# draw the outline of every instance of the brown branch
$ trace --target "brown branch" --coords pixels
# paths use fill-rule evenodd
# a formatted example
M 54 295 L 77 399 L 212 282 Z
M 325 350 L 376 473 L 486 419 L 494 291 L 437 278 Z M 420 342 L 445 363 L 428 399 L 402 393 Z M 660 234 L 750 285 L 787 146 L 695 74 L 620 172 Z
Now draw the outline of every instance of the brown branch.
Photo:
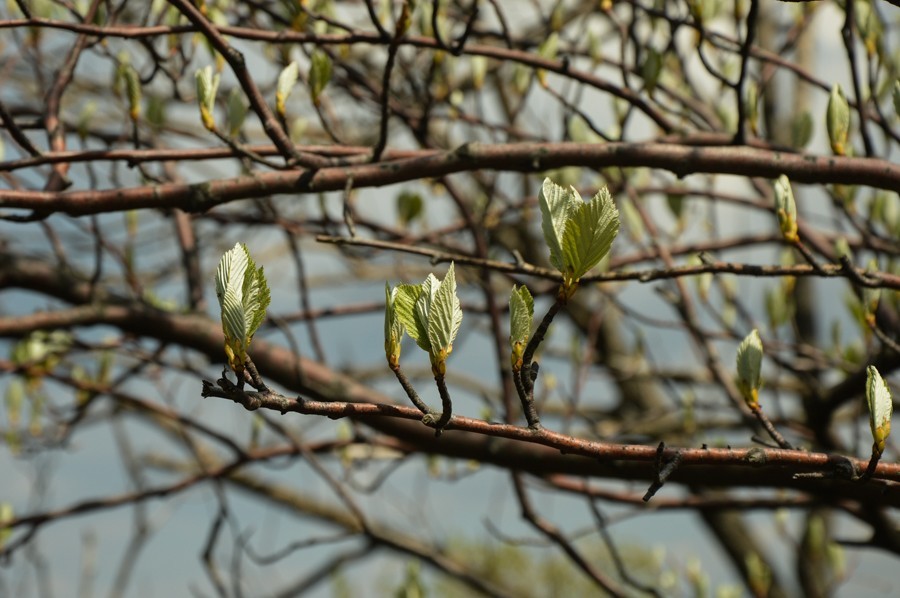
M 379 186 L 475 170 L 538 172 L 566 166 L 582 166 L 597 169 L 613 167 L 644 167 L 668 170 L 680 176 L 696 173 L 729 174 L 773 179 L 784 173 L 797 183 L 826 184 L 830 183 L 853 184 L 900 191 L 900 165 L 881 159 L 790 154 L 744 147 L 689 147 L 673 144 L 643 143 L 610 143 L 606 144 L 550 143 L 487 144 L 471 143 L 454 150 L 411 159 L 391 161 L 388 167 L 380 163 L 306 170 L 260 173 L 248 176 L 189 184 L 168 184 L 117 189 L 62 192 L 4 191 L 0 194 L 0 207 L 81 215 L 147 208 L 179 208 L 191 212 L 201 212 L 236 200 L 264 197 L 280 193 L 301 194 L 343 190 L 351 177 L 356 189 Z

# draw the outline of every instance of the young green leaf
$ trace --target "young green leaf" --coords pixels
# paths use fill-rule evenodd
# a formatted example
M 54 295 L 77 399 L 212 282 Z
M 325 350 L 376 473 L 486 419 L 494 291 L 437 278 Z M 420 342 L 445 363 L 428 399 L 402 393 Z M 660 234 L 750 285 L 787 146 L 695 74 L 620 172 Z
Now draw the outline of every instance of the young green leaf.
M 611 196 L 606 188 L 602 188 L 588 203 L 582 202 L 572 211 L 566 224 L 562 240 L 562 249 L 565 267 L 563 274 L 574 281 L 579 279 L 592 268 L 608 253 L 619 230 L 619 215 Z
M 452 346 L 460 327 L 463 315 L 459 299 L 456 293 L 457 289 L 454 264 L 452 262 L 447 274 L 440 283 L 432 299 L 428 316 L 428 333 L 433 363 L 443 364 L 447 357 L 452 351 Z
M 799 239 L 798 235 L 797 212 L 796 206 L 790 182 L 786 175 L 781 175 L 776 181 L 774 186 L 775 192 L 776 213 L 783 236 L 788 242 L 797 242 Z
M 396 290 L 397 292 L 394 301 L 394 309 L 398 319 L 408 335 L 424 350 L 429 350 L 427 335 L 427 328 L 420 328 L 417 318 L 415 316 L 415 307 L 422 292 L 422 285 L 402 284 L 397 286 Z
M 215 122 L 213 116 L 214 105 L 221 76 L 217 73 L 213 74 L 212 66 L 208 66 L 203 69 L 198 70 L 195 74 L 198 100 L 203 125 L 209 130 L 215 130 Z
M 826 124 L 830 142 L 833 152 L 838 155 L 845 155 L 847 150 L 846 146 L 849 134 L 850 120 L 850 110 L 848 102 L 839 83 L 834 85 L 830 94 L 826 114 Z
M 385 319 L 384 323 L 385 345 L 385 349 L 386 357 L 391 367 L 395 368 L 399 366 L 399 359 L 401 351 L 401 343 L 405 328 L 397 312 L 396 303 L 399 292 L 398 288 L 391 288 L 387 282 L 385 285 Z
M 736 358 L 739 388 L 747 405 L 752 409 L 758 408 L 758 392 L 761 385 L 761 366 L 763 354 L 763 346 L 758 332 L 755 328 L 739 345 Z
M 433 371 L 437 374 L 444 374 L 446 357 L 451 353 L 462 319 L 462 310 L 456 292 L 455 269 L 452 263 L 446 276 L 442 282 L 431 273 L 420 285 L 398 285 L 393 302 L 393 307 L 398 321 L 405 329 L 407 334 L 417 342 L 418 346 L 429 353 Z
M 299 72 L 299 68 L 296 62 L 290 62 L 280 73 L 278 77 L 276 89 L 276 112 L 284 119 L 286 112 L 285 104 L 297 80 Z
M 529 340 L 533 324 L 534 302 L 532 295 L 525 285 L 518 287 L 514 285 L 509 299 L 510 315 L 510 338 L 512 367 L 514 371 L 520 371 L 522 364 L 523 354 Z
M 253 336 L 265 317 L 266 309 L 270 302 L 270 294 L 262 267 L 257 268 L 250 255 L 246 245 L 239 243 L 221 257 L 216 273 L 216 293 L 221 309 L 221 316 L 225 338 L 225 348 L 231 368 L 240 376 L 244 368 L 248 349 Z
M 568 219 L 582 201 L 581 197 L 573 187 L 566 189 L 547 178 L 545 179 L 538 197 L 542 216 L 542 229 L 544 237 L 550 251 L 550 263 L 562 273 L 565 269 L 562 248 L 562 241 Z
M 311 56 L 309 79 L 310 94 L 314 104 L 318 105 L 320 95 L 332 78 L 332 60 L 328 54 L 320 50 L 315 50 Z
M 866 389 L 865 393 L 869 411 L 870 426 L 874 442 L 873 450 L 880 456 L 884 451 L 886 440 L 890 432 L 892 412 L 892 398 L 890 388 L 874 366 L 867 366 L 867 372 Z

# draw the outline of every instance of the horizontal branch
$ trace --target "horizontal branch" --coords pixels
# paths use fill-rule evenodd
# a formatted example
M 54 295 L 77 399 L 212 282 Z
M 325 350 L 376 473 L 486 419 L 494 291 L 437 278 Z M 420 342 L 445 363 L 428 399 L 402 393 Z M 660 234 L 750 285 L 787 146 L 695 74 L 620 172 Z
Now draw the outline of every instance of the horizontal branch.
M 665 455 L 681 454 L 681 467 L 722 465 L 737 468 L 789 468 L 794 473 L 820 472 L 830 479 L 841 477 L 843 471 L 850 476 L 865 469 L 869 462 L 837 455 L 789 449 L 756 447 L 748 448 L 666 448 Z M 535 429 L 454 415 L 444 429 L 467 432 L 537 444 L 558 450 L 561 454 L 571 454 L 606 461 L 654 463 L 658 458 L 658 446 L 626 444 L 588 440 L 554 432 L 546 428 Z M 319 401 L 287 396 L 271 391 L 260 392 L 240 390 L 227 383 L 217 386 L 204 380 L 202 396 L 228 399 L 251 411 L 261 409 L 276 411 L 282 414 L 293 413 L 324 416 L 334 419 L 350 417 L 364 421 L 380 417 L 390 417 L 421 422 L 422 414 L 418 409 L 394 404 L 365 403 L 334 401 Z M 878 463 L 875 476 L 900 483 L 900 463 Z M 900 500 L 900 487 L 896 487 L 896 498 Z
M 861 185 L 900 192 L 900 165 L 882 159 L 793 154 L 747 147 L 715 146 L 689 146 L 667 143 L 618 143 L 590 144 L 562 143 L 466 144 L 454 150 L 414 158 L 359 165 L 323 168 L 316 171 L 302 170 L 269 172 L 234 178 L 211 180 L 203 183 L 152 185 L 121 189 L 56 192 L 10 190 L 0 192 L 0 208 L 26 209 L 42 213 L 64 212 L 70 215 L 84 215 L 147 208 L 179 209 L 190 212 L 201 212 L 236 200 L 265 197 L 274 194 L 300 194 L 340 191 L 352 180 L 354 189 L 375 187 L 476 170 L 535 172 L 571 166 L 599 169 L 614 167 L 644 167 L 668 170 L 680 177 L 695 173 L 724 174 L 775 179 L 784 173 L 795 183 Z
M 656 446 L 622 445 L 580 439 L 554 433 L 536 434 L 533 430 L 468 418 L 455 417 L 447 433 L 436 439 L 431 428 L 421 424 L 421 412 L 395 403 L 392 398 L 312 360 L 297 356 L 286 348 L 256 338 L 250 352 L 263 377 L 303 396 L 306 400 L 280 399 L 265 405 L 278 411 L 304 410 L 332 417 L 351 417 L 388 436 L 393 437 L 410 451 L 476 461 L 539 475 L 564 474 L 650 481 L 655 477 Z M 754 447 L 749 449 L 685 448 L 682 466 L 671 475 L 669 482 L 712 487 L 781 487 L 807 492 L 827 500 L 845 499 L 877 502 L 887 506 L 900 506 L 900 464 L 880 463 L 876 475 L 890 482 L 862 483 L 841 480 L 843 473 L 860 466 L 861 461 L 840 456 Z M 111 298 L 108 305 L 93 302 L 89 283 L 75 279 L 44 263 L 0 252 L 0 288 L 13 287 L 32 289 L 83 307 L 64 312 L 54 319 L 54 311 L 40 315 L 42 327 L 66 327 L 68 316 L 70 325 L 101 324 L 115 326 L 130 333 L 182 346 L 206 355 L 215 363 L 225 363 L 221 324 L 208 317 L 164 311 L 128 300 Z M 0 337 L 18 337 L 29 332 L 24 318 L 0 318 Z M 794 478 L 796 473 L 819 473 L 825 478 Z
M 754 277 L 810 276 L 826 278 L 851 278 L 856 285 L 869 287 L 900 289 L 900 276 L 889 273 L 856 268 L 848 272 L 845 266 L 838 264 L 826 264 L 815 267 L 804 264 L 786 266 L 782 265 L 759 265 L 715 261 L 707 263 L 646 270 L 620 270 L 584 276 L 580 279 L 582 283 L 590 283 L 632 281 L 646 282 L 707 274 L 733 274 Z M 425 247 L 379 240 L 318 235 L 315 240 L 323 243 L 369 247 L 429 257 L 432 263 L 454 263 L 485 268 L 499 272 L 536 276 L 560 282 L 564 279 L 558 271 L 525 263 L 513 263 L 480 258 L 437 250 Z

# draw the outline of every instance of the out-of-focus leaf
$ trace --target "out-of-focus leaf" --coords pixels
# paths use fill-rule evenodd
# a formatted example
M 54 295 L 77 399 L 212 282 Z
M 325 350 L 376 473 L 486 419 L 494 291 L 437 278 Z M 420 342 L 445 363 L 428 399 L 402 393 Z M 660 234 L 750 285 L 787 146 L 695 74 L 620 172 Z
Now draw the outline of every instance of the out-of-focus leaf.
M 291 93 L 299 75 L 299 67 L 297 63 L 292 61 L 279 74 L 276 87 L 276 111 L 283 119 L 286 114 L 286 102 Z
M 870 365 L 867 369 L 867 376 L 865 393 L 870 415 L 869 419 L 874 442 L 873 448 L 879 455 L 883 453 L 887 437 L 890 433 L 893 403 L 890 389 L 876 368 Z
M 319 50 L 315 50 L 312 54 L 310 60 L 309 85 L 311 98 L 314 104 L 318 105 L 320 96 L 331 80 L 333 68 L 331 59 L 329 55 L 323 51 Z
M 517 371 L 521 368 L 524 350 L 529 340 L 533 324 L 534 302 L 532 295 L 525 285 L 518 287 L 514 285 L 509 299 L 510 315 L 510 337 L 512 368 Z
M 826 124 L 830 142 L 833 152 L 838 155 L 845 155 L 847 152 L 847 143 L 849 134 L 850 120 L 850 106 L 839 83 L 835 85 L 831 91 L 826 111 Z
M 763 346 L 758 332 L 755 328 L 741 343 L 738 348 L 736 360 L 738 377 L 738 385 L 745 401 L 749 407 L 754 408 L 758 407 L 758 392 L 761 385 L 761 368 L 763 353 Z

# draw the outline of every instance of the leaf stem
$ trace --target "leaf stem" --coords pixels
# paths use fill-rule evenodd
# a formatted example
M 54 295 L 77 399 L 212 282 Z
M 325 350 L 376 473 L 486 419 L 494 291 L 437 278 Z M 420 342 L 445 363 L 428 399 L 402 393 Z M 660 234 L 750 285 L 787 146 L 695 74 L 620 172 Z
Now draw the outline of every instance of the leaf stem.
M 530 429 L 537 430 L 541 429 L 541 423 L 534 404 L 533 393 L 527 392 L 522 380 L 521 369 L 512 369 L 513 378 L 516 390 L 521 402 L 526 420 Z
M 435 436 L 440 436 L 444 428 L 450 421 L 452 414 L 452 404 L 448 389 L 445 382 L 445 376 L 439 373 L 435 373 L 435 380 L 442 402 L 443 411 L 440 417 L 435 423 Z
M 769 435 L 777 444 L 781 448 L 791 450 L 794 448 L 774 426 L 771 421 L 762 410 L 758 403 L 754 406 L 749 407 L 757 419 Z
M 391 365 L 391 368 L 413 405 L 426 415 L 433 414 L 433 410 L 420 398 L 410 382 L 398 365 L 395 367 Z

